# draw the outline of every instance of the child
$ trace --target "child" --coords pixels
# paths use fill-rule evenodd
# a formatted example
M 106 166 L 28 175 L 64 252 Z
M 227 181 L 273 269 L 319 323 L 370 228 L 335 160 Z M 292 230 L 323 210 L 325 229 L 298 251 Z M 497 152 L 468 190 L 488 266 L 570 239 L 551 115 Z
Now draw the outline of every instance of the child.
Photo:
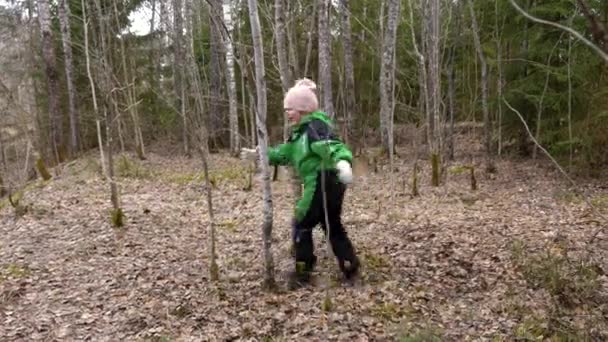
M 360 263 L 341 222 L 342 206 L 346 185 L 352 182 L 352 153 L 339 139 L 333 131 L 333 123 L 326 114 L 318 110 L 318 101 L 315 93 L 316 85 L 311 80 L 303 79 L 288 91 L 284 99 L 284 110 L 292 125 L 292 134 L 287 142 L 276 147 L 269 149 L 268 156 L 271 165 L 292 165 L 304 186 L 302 196 L 297 202 L 295 210 L 294 230 L 293 239 L 295 250 L 296 268 L 290 277 L 291 285 L 300 286 L 308 282 L 316 261 L 311 230 L 319 223 L 327 234 L 326 219 L 329 224 L 329 239 L 340 268 L 346 278 L 350 279 L 358 273 Z M 243 149 L 243 157 L 248 158 L 254 157 L 255 150 Z

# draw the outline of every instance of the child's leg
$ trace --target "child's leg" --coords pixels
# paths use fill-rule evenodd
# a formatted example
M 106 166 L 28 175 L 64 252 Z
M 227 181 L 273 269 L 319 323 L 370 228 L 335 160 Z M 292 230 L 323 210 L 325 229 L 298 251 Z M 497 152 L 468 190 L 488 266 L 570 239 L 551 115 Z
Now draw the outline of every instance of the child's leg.
M 342 207 L 344 195 L 346 189 L 345 185 L 338 182 L 334 174 L 329 173 L 326 189 L 327 199 L 327 210 L 329 225 L 329 237 L 332 248 L 335 255 L 338 260 L 339 266 L 344 275 L 349 278 L 358 272 L 359 265 L 359 261 L 356 255 L 352 244 L 342 224 L 341 219 Z M 325 217 L 322 220 L 322 227 L 326 230 Z

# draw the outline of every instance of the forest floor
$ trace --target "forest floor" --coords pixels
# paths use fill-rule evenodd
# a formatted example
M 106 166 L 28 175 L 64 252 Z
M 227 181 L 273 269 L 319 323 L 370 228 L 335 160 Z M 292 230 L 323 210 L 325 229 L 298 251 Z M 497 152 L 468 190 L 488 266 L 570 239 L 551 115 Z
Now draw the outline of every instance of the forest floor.
M 133 157 L 118 157 L 116 166 L 126 223 L 123 228 L 113 228 L 110 222 L 109 184 L 101 177 L 97 154 L 92 153 L 61 167 L 61 174 L 48 182 L 36 181 L 25 188 L 20 203 L 28 209 L 17 215 L 5 199 L 0 204 L 0 340 L 93 340 L 212 341 L 239 340 L 262 341 L 385 341 L 545 340 L 608 340 L 608 230 L 599 233 L 593 243 L 587 243 L 601 226 L 606 226 L 546 161 L 498 160 L 498 173 L 489 179 L 477 172 L 478 191 L 471 190 L 469 173 L 455 163 L 445 172 L 442 187 L 429 186 L 429 162 L 420 160 L 419 197 L 411 197 L 412 156 L 398 158 L 392 182 L 387 163 L 358 176 L 346 195 L 344 210 L 344 222 L 363 263 L 362 275 L 353 285 L 340 281 L 336 261 L 328 255 L 320 230 L 315 232 L 316 254 L 321 257 L 311 286 L 291 291 L 286 287 L 286 273 L 292 269 L 290 250 L 290 223 L 294 199 L 285 176 L 273 183 L 274 213 L 273 248 L 278 288 L 274 293 L 262 290 L 263 269 L 261 180 L 256 176 L 252 190 L 247 191 L 247 164 L 219 153 L 212 156 L 213 202 L 215 213 L 220 281 L 209 280 L 208 236 L 209 218 L 200 160 L 150 153 L 146 161 L 135 161 Z M 600 211 L 608 214 L 608 188 L 587 181 L 581 187 Z

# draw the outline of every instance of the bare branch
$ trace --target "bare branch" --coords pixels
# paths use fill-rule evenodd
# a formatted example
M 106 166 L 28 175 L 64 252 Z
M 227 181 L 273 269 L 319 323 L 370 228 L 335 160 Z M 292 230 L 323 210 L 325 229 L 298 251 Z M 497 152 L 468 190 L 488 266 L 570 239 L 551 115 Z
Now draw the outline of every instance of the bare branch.
M 580 40 L 588 46 L 595 51 L 603 58 L 606 63 L 608 63 L 608 54 L 599 47 L 584 37 L 578 32 L 569 27 L 557 23 L 534 17 L 521 8 L 514 0 L 509 0 L 513 7 L 515 7 L 522 15 L 531 20 L 535 22 L 555 27 L 568 32 Z
M 516 113 L 519 118 L 523 124 L 528 134 L 536 146 L 547 155 L 552 162 L 563 175 L 570 183 L 573 187 L 577 187 L 576 183 L 559 164 L 551 155 L 547 150 L 540 145 L 530 130 L 525 120 L 519 111 L 512 107 L 508 101 L 503 97 L 503 101 L 509 109 Z M 593 205 L 586 194 L 581 193 L 585 202 L 592 210 L 595 214 L 607 223 L 608 223 L 608 219 Z M 602 226 L 600 225 L 599 229 L 593 234 L 591 238 L 588 242 L 590 244 L 595 240 L 598 234 L 606 228 L 606 226 Z

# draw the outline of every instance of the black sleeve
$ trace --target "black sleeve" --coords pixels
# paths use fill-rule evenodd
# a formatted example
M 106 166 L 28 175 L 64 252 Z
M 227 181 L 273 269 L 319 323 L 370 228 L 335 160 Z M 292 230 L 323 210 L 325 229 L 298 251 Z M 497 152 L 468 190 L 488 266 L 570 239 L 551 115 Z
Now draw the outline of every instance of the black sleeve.
M 325 140 L 338 140 L 337 136 L 329 125 L 324 122 L 320 120 L 313 120 L 306 126 L 306 133 L 308 136 L 311 143 L 316 141 Z

